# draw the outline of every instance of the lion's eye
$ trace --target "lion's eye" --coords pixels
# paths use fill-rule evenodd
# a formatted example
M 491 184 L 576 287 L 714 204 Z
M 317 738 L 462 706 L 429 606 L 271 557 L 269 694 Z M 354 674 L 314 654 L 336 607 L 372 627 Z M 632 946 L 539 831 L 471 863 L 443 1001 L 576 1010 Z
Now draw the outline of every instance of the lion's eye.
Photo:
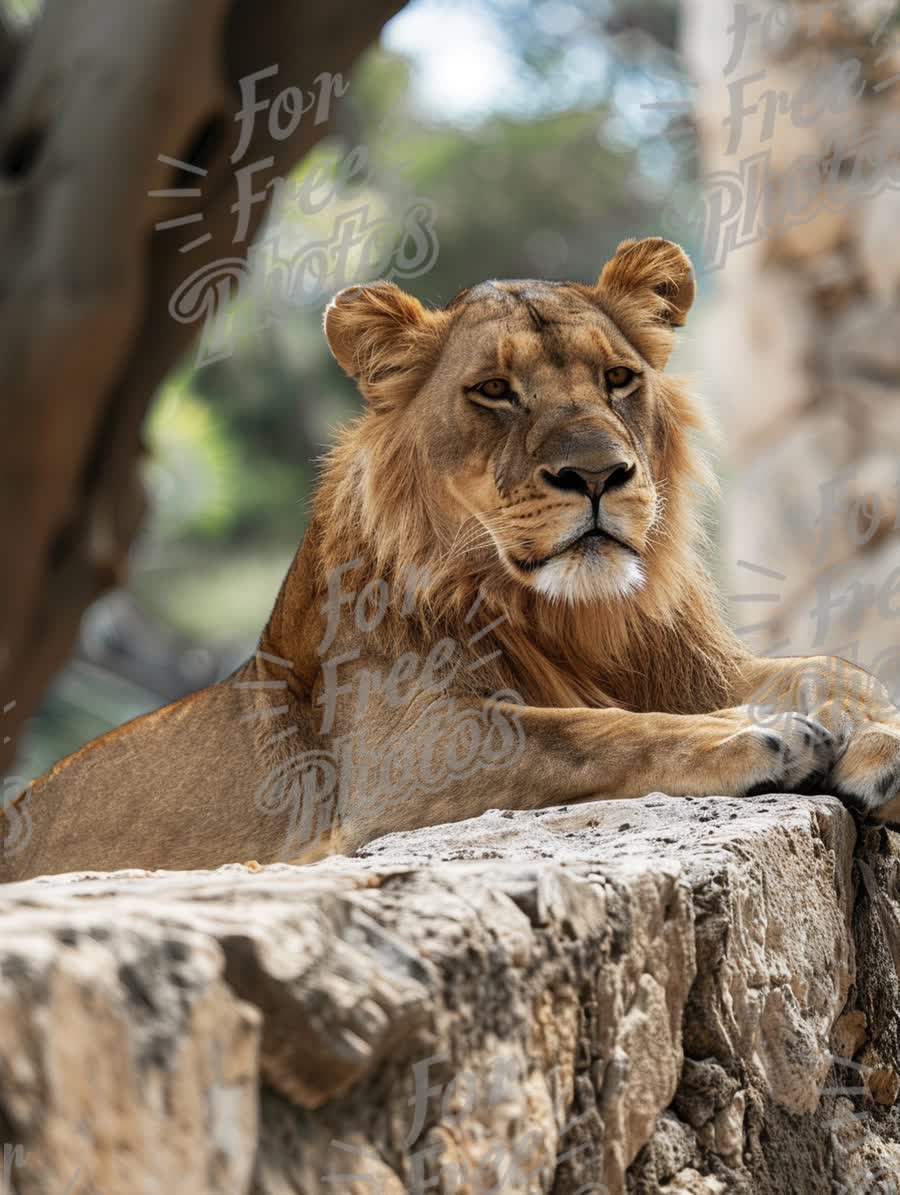
M 486 381 L 475 387 L 476 391 L 486 397 L 493 400 L 510 400 L 513 396 L 513 392 L 509 384 L 505 379 L 495 378 Z
M 614 367 L 606 372 L 605 376 L 608 386 L 612 389 L 621 389 L 631 384 L 631 382 L 638 376 L 634 371 L 626 367 Z

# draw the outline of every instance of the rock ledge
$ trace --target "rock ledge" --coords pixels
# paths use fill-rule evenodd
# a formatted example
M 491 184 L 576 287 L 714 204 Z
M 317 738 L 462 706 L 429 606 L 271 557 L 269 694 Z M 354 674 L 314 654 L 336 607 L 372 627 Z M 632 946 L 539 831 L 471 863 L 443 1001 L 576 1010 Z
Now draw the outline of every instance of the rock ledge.
M 6 1188 L 21 1195 L 186 1192 L 196 1195 L 381 1192 L 618 1194 L 899 1192 L 900 1166 L 900 912 L 900 834 L 855 822 L 836 800 L 773 796 L 746 801 L 658 798 L 637 802 L 604 802 L 530 813 L 489 813 L 478 820 L 382 838 L 356 859 L 332 859 L 318 866 L 53 878 L 0 888 L 0 1117 Z

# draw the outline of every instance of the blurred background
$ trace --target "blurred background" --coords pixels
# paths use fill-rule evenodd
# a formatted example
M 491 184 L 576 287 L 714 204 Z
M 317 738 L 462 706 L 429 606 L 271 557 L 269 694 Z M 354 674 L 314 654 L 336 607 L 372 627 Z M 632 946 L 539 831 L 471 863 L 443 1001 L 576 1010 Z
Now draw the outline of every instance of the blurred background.
M 297 251 L 328 238 L 360 209 L 398 240 L 407 213 L 431 212 L 435 253 L 397 282 L 434 305 L 483 278 L 532 276 L 593 282 L 621 238 L 662 234 L 680 240 L 698 263 L 700 297 L 673 368 L 688 375 L 725 432 L 716 460 L 725 495 L 714 563 L 747 643 L 776 655 L 836 651 L 893 678 L 900 585 L 895 529 L 900 481 L 898 191 L 882 183 L 894 165 L 869 149 L 873 130 L 900 141 L 892 76 L 896 72 L 894 4 L 736 4 L 698 0 L 412 0 L 355 67 L 329 136 L 297 168 L 260 237 L 260 245 Z M 28 726 L 15 771 L 29 778 L 111 727 L 224 676 L 251 652 L 306 523 L 319 460 L 340 424 L 358 411 L 357 394 L 330 359 L 320 328 L 327 292 L 274 293 L 266 251 L 258 253 L 256 270 L 205 349 L 194 348 L 160 390 L 148 422 L 145 478 L 153 508 L 133 553 L 129 585 L 102 598 L 85 615 L 76 652 Z M 33 21 L 38 3 L 1 0 L 14 21 Z M 342 283 L 372 276 L 359 262 Z M 329 200 L 308 203 L 315 179 Z

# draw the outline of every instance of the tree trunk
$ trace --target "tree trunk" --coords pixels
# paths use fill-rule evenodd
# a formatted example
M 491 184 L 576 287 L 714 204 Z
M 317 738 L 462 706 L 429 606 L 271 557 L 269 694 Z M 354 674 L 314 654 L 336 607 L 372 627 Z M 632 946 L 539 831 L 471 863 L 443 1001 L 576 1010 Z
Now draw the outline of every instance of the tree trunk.
M 83 612 L 100 593 L 121 581 L 144 504 L 138 472 L 142 422 L 157 385 L 190 343 L 214 285 L 228 285 L 243 274 L 249 243 L 269 203 L 252 204 L 246 229 L 239 229 L 238 176 L 242 167 L 269 161 L 252 175 L 252 191 L 272 194 L 268 184 L 280 177 L 330 129 L 328 120 L 319 120 L 329 96 L 339 104 L 339 79 L 404 0 L 136 0 L 47 0 L 38 22 L 17 42 L 12 30 L 0 25 L 0 83 L 5 91 L 0 123 L 0 238 L 3 264 L 0 291 L 0 398 L 4 414 L 0 492 L 0 557 L 7 568 L 0 603 L 0 774 L 11 764 L 20 725 L 34 710 L 48 682 L 68 656 Z M 255 81 L 255 99 L 270 103 L 288 87 L 301 88 L 305 102 L 323 96 L 283 140 L 270 135 L 270 108 L 260 109 L 241 157 L 241 80 L 275 65 L 279 70 Z M 169 307 L 180 286 L 207 266 L 208 282 L 183 300 L 177 318 Z M 156 225 L 194 215 L 195 220 L 157 231 Z M 279 109 L 281 131 L 290 127 L 291 110 Z M 150 194 L 181 189 L 195 193 L 179 196 Z
M 900 474 L 900 178 L 899 77 L 892 0 L 847 6 L 819 2 L 724 4 L 719 0 L 683 0 L 685 54 L 697 88 L 695 105 L 704 180 L 701 203 L 690 213 L 671 211 L 672 223 L 705 244 L 701 255 L 717 297 L 702 336 L 727 437 L 724 566 L 737 624 L 750 645 L 775 655 L 838 654 L 878 673 L 896 695 L 900 673 L 900 539 L 897 535 Z M 759 16 L 742 38 L 745 7 Z

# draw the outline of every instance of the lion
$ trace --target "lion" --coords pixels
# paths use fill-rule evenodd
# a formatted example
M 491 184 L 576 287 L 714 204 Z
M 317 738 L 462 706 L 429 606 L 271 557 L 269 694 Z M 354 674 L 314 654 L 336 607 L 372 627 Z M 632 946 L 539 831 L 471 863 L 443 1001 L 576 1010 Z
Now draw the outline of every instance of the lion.
M 388 282 L 348 287 L 328 304 L 323 327 L 333 356 L 362 392 L 366 412 L 343 433 L 324 465 L 310 523 L 251 659 L 226 680 L 107 734 L 56 766 L 6 810 L 1 880 L 84 870 L 213 868 L 230 862 L 309 862 L 333 853 L 351 853 L 386 833 L 474 818 L 492 809 L 525 810 L 586 801 L 668 795 L 836 794 L 857 811 L 889 821 L 900 812 L 900 714 L 878 681 L 842 659 L 757 658 L 730 631 L 706 566 L 704 494 L 713 477 L 696 442 L 704 419 L 686 389 L 665 370 L 696 293 L 693 269 L 683 249 L 665 239 L 623 242 L 592 285 L 536 281 L 485 281 L 433 310 Z

